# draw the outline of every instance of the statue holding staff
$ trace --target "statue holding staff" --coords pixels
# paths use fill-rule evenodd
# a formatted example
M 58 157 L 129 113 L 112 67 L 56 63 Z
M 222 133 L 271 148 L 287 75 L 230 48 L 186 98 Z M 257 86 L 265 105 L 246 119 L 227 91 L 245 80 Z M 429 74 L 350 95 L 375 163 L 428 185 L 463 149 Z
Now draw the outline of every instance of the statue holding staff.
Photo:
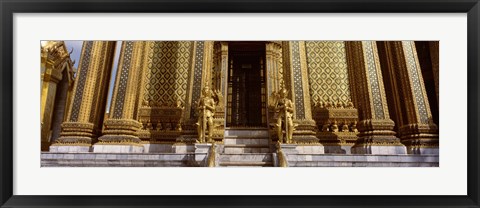
M 283 143 L 292 143 L 292 140 L 294 128 L 293 119 L 294 105 L 292 101 L 286 97 L 288 92 L 286 89 L 282 88 L 279 93 L 280 97 L 277 102 L 275 106 L 275 111 L 277 114 L 277 124 L 276 122 L 277 129 L 277 133 L 279 141 Z M 285 139 L 283 135 L 283 134 L 282 123 L 285 127 Z
M 202 91 L 202 95 L 199 100 L 197 104 L 198 116 L 198 122 L 196 123 L 198 132 L 198 142 L 202 143 L 207 142 L 212 142 L 213 126 L 213 117 L 215 113 L 215 107 L 216 103 L 212 95 L 212 92 L 207 85 Z M 208 130 L 208 135 L 206 134 Z

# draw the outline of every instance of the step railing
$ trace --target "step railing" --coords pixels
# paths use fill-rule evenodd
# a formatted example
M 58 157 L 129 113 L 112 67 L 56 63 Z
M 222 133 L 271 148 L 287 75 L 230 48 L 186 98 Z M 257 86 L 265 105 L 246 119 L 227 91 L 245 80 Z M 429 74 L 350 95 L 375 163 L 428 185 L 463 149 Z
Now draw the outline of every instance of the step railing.
M 216 159 L 217 158 L 216 147 L 215 143 L 213 142 L 210 148 L 208 155 L 207 162 L 207 166 L 210 167 L 216 167 L 217 164 Z
M 288 167 L 288 163 L 287 158 L 281 147 L 280 143 L 278 142 L 276 145 L 276 154 L 278 161 L 278 167 Z

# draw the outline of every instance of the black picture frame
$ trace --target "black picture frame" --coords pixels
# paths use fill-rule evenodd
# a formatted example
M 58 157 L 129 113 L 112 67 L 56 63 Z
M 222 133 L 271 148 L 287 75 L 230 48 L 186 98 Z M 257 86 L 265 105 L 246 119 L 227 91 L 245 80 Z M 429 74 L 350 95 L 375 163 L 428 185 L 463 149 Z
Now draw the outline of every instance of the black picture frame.
M 0 115 L 1 119 L 0 132 L 0 152 L 1 156 L 0 171 L 0 201 L 1 207 L 230 207 L 370 207 L 374 206 L 381 207 L 387 206 L 398 207 L 479 207 L 479 130 L 479 95 L 479 20 L 480 6 L 477 0 L 412 0 L 408 1 L 388 0 L 381 1 L 375 0 L 260 0 L 252 1 L 230 0 L 145 0 L 138 2 L 134 0 L 91 0 L 85 1 L 75 0 L 71 1 L 61 0 L 0 0 L 1 20 L 0 89 Z M 12 111 L 15 107 L 13 100 L 13 14 L 18 13 L 147 13 L 228 12 L 248 13 L 267 12 L 315 13 L 319 12 L 338 13 L 468 13 L 468 127 L 468 194 L 464 196 L 340 196 L 35 196 L 13 195 L 13 123 L 14 119 Z

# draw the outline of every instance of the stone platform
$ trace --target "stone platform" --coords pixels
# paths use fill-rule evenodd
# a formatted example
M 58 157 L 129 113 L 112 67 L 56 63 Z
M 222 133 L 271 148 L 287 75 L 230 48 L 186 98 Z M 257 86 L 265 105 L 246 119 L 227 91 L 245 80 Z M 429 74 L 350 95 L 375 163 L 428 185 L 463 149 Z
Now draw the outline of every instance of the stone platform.
M 44 167 L 200 167 L 205 166 L 205 162 L 208 153 L 127 153 L 95 153 L 91 152 L 87 153 L 59 153 L 41 152 L 41 166 Z M 439 162 L 438 155 L 357 155 L 323 154 L 287 154 L 287 162 L 289 167 L 439 167 Z M 230 157 L 226 153 L 219 158 L 220 163 L 219 167 L 232 166 L 250 167 L 253 166 L 278 166 L 276 153 L 270 153 L 258 154 L 251 153 L 251 154 L 233 155 Z M 241 163 L 238 166 L 238 161 L 245 161 L 245 158 L 259 163 L 251 164 Z

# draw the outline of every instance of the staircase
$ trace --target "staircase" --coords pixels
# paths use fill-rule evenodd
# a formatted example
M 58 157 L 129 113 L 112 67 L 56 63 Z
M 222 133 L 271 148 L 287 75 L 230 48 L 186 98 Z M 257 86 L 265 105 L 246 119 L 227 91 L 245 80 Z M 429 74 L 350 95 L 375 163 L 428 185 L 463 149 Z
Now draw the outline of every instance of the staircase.
M 268 134 L 268 130 L 242 130 L 236 129 L 234 130 L 227 130 L 224 139 L 224 146 L 223 151 L 218 157 L 220 167 L 258 167 L 273 166 L 272 152 L 270 147 Z

